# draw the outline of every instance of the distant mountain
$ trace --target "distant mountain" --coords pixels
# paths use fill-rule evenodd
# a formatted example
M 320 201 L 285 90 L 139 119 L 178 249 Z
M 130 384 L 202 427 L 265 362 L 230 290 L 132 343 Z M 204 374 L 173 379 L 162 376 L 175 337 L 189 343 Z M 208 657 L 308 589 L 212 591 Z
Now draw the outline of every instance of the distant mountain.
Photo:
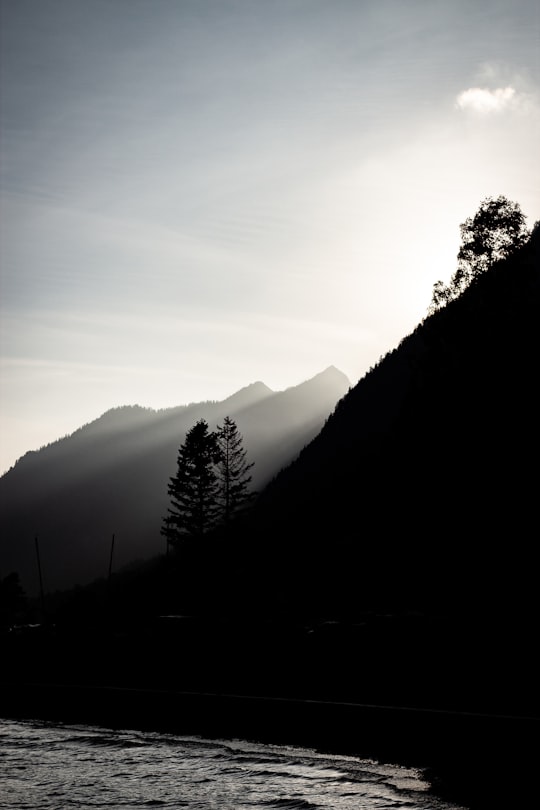
M 112 538 L 114 534 L 113 570 L 164 552 L 164 541 L 159 532 L 169 504 L 167 492 L 168 477 L 175 475 L 177 451 L 188 429 L 203 417 L 213 430 L 227 415 L 235 420 L 243 437 L 249 461 L 254 461 L 252 487 L 259 492 L 318 433 L 335 406 L 351 385 L 347 377 L 332 366 L 308 381 L 276 393 L 261 382 L 255 382 L 222 401 L 197 403 L 156 411 L 138 406 L 114 408 L 70 435 L 35 452 L 26 453 L 0 480 L 0 570 L 2 576 L 16 570 L 26 591 L 33 596 L 39 588 L 37 561 L 34 537 L 38 537 L 44 588 L 49 591 L 85 584 L 108 573 Z

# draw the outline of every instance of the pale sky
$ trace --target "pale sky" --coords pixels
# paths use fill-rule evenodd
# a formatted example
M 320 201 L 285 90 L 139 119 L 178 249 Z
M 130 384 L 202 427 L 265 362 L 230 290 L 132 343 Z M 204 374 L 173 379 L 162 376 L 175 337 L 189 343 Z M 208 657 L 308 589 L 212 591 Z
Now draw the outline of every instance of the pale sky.
M 536 0 L 31 0 L 0 0 L 0 157 L 1 161 L 0 318 L 0 474 L 23 454 L 71 432 L 115 406 L 134 404 L 157 408 L 226 397 L 258 379 L 276 391 L 298 384 L 334 364 L 355 383 L 424 318 L 436 280 L 448 281 L 455 268 L 461 222 L 473 215 L 484 198 L 502 194 L 520 204 L 530 228 L 540 216 L 540 5 Z

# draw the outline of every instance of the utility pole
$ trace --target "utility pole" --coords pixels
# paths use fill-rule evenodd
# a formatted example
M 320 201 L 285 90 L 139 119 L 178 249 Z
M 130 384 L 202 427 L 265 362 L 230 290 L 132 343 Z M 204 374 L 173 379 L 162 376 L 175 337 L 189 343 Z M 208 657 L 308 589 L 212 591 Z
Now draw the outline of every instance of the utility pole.
M 109 567 L 108 575 L 108 579 L 110 582 L 112 571 L 112 567 L 113 557 L 115 538 L 115 534 L 113 533 L 112 537 L 110 554 Z

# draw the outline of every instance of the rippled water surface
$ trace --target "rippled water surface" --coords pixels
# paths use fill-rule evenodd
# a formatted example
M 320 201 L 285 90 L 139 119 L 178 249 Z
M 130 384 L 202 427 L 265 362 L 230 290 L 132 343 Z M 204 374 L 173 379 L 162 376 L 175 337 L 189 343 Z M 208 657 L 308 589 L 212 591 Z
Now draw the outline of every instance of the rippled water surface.
M 457 807 L 438 800 L 429 794 L 429 786 L 419 770 L 349 757 L 328 755 L 307 749 L 259 744 L 242 741 L 221 741 L 144 732 L 108 730 L 95 727 L 0 719 L 0 808 L 27 810 L 78 808 L 192 808 L 196 810 L 251 810 L 255 808 L 290 810 L 397 810 L 450 810 Z

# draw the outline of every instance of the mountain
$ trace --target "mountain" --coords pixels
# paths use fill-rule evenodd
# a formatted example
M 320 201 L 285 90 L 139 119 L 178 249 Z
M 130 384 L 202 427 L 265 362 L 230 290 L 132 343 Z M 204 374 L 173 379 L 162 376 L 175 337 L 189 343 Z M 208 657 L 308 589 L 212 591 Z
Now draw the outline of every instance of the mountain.
M 165 545 L 159 531 L 168 506 L 167 483 L 176 470 L 177 451 L 187 432 L 201 417 L 207 420 L 212 430 L 228 415 L 235 420 L 242 435 L 249 462 L 253 461 L 253 489 L 260 490 L 317 434 L 334 407 L 350 386 L 347 377 L 332 366 L 313 378 L 281 392 L 274 392 L 261 382 L 255 382 L 222 401 L 198 403 L 156 411 L 138 406 L 114 408 L 70 435 L 35 452 L 26 453 L 0 480 L 0 502 L 1 566 L 2 576 L 16 570 L 27 593 L 36 594 L 39 584 L 35 539 L 37 536 L 44 588 L 48 591 L 67 588 L 107 575 L 114 534 L 113 570 L 162 553 Z
M 460 297 L 426 319 L 344 396 L 318 435 L 266 489 L 254 508 L 252 529 L 278 561 L 269 573 L 268 598 L 282 589 L 281 598 L 303 608 L 349 615 L 376 604 L 407 609 L 466 613 L 497 610 L 498 614 L 524 615 L 537 608 L 536 564 L 538 491 L 537 465 L 540 452 L 539 320 L 540 300 L 539 227 L 523 248 L 479 277 Z

